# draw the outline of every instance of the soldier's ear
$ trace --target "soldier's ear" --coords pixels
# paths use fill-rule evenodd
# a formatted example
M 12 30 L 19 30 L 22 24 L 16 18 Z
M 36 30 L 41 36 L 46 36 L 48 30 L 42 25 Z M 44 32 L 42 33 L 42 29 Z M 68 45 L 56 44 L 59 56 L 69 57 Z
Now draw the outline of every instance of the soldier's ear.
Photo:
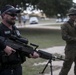
M 1 17 L 4 18 L 5 14 L 2 14 Z

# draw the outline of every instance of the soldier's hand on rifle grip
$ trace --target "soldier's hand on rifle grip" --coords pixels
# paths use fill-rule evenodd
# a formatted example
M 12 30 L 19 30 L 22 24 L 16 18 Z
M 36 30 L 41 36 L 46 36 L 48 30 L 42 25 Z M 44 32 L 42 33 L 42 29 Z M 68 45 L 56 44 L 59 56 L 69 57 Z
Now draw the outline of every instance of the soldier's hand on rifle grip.
M 17 52 L 15 50 L 8 46 L 6 46 L 5 50 L 4 48 L 5 54 L 6 52 L 8 56 L 9 55 L 13 52 Z
M 36 52 L 32 53 L 34 54 L 30 54 L 30 57 L 33 58 L 38 58 L 39 56 L 40 55 Z

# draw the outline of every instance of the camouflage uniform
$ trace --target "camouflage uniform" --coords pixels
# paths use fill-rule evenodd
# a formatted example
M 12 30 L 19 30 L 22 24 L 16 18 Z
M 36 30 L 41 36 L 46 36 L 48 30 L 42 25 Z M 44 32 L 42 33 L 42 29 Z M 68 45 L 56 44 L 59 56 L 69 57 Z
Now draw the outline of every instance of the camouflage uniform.
M 65 53 L 65 61 L 64 61 L 62 69 L 59 75 L 67 75 L 70 69 L 73 62 L 73 60 L 75 64 L 74 71 L 75 75 L 76 75 L 76 28 L 74 27 L 74 23 L 70 21 L 66 22 L 68 23 L 63 24 L 61 28 L 62 30 L 62 36 L 63 40 L 67 41 L 66 42 Z
M 65 50 L 65 60 L 63 64 L 63 66 L 59 74 L 60 75 L 67 75 L 71 67 L 73 62 L 74 62 L 75 66 L 74 67 L 74 74 L 76 75 L 76 27 L 74 21 L 75 23 L 76 17 L 76 9 L 75 8 L 71 8 L 68 13 L 68 15 L 70 19 L 65 23 L 61 26 L 62 37 L 63 41 L 64 39 L 66 43 Z

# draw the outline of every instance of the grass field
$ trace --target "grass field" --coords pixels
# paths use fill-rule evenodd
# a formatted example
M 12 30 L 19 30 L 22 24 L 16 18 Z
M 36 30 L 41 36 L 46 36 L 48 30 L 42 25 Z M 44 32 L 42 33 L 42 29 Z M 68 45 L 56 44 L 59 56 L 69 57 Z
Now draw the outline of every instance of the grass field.
M 21 33 L 24 37 L 28 38 L 29 42 L 35 43 L 35 44 L 39 45 L 39 48 L 46 48 L 54 46 L 60 46 L 64 45 L 64 41 L 62 39 L 61 35 L 61 31 L 59 30 L 43 29 L 34 29 L 28 28 L 30 29 L 20 29 Z
M 28 28 L 24 29 L 25 28 L 21 29 L 20 30 L 20 31 L 23 37 L 29 38 L 28 39 L 30 44 L 30 42 L 37 44 L 37 46 L 38 44 L 40 49 L 43 48 L 43 49 L 46 48 L 56 46 L 62 46 L 66 43 L 62 40 L 61 35 L 61 31 L 59 30 L 55 30 L 45 29 L 47 30 L 43 29 L 34 29 Z M 28 59 L 27 57 L 27 61 L 22 65 L 23 67 L 23 75 L 40 75 L 38 73 L 42 71 L 45 65 L 35 66 L 33 66 L 35 62 L 36 63 L 47 61 L 48 60 L 41 59 L 43 58 L 33 59 Z M 53 70 L 55 70 L 61 67 L 57 66 L 53 66 Z M 48 67 L 45 72 L 46 73 L 50 72 L 50 68 Z

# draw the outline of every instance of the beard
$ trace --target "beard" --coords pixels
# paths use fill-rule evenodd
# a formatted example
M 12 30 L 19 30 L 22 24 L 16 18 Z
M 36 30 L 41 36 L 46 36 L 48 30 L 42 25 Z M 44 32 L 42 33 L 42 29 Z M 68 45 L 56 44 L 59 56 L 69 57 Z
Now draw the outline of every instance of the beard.
M 7 20 L 6 22 L 10 25 L 14 25 L 15 23 L 16 22 L 12 21 Z

